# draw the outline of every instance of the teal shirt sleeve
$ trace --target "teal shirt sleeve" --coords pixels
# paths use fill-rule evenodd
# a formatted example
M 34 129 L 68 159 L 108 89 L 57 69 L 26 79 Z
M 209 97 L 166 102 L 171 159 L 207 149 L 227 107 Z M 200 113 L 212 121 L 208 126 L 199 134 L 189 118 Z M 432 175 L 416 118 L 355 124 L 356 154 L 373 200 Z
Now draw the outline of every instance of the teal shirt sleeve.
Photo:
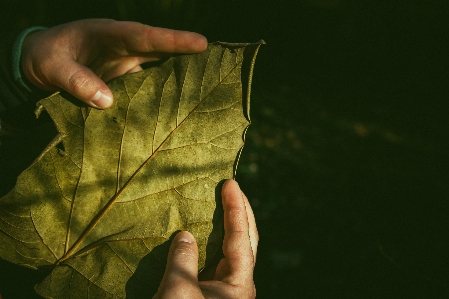
M 21 70 L 21 58 L 23 42 L 28 35 L 34 32 L 43 30 L 48 28 L 40 26 L 35 26 L 28 28 L 21 32 L 16 38 L 13 45 L 12 52 L 12 71 L 14 79 L 17 83 L 21 85 L 27 92 L 32 93 L 32 87 L 24 81 Z

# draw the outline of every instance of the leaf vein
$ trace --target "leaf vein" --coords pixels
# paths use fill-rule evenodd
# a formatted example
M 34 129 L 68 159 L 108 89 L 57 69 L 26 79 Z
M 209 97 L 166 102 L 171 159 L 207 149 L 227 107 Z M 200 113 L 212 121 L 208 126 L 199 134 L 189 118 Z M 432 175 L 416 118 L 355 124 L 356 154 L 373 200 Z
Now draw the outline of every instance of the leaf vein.
M 15 215 L 17 214 L 12 213 L 9 211 L 1 207 L 0 206 L 0 210 L 1 210 L 6 213 L 15 217 L 24 218 L 29 218 L 29 216 Z
M 192 59 L 190 56 L 188 62 L 186 69 L 184 80 L 182 82 L 181 90 L 179 98 L 177 110 L 176 125 L 177 127 L 179 124 L 179 115 L 181 103 L 182 98 L 184 91 L 185 77 L 187 76 L 189 68 L 190 68 L 190 63 Z
M 28 231 L 31 232 L 35 230 L 29 229 L 22 228 L 12 224 L 13 223 L 10 223 L 3 218 L 0 217 L 0 221 L 1 221 L 7 225 L 11 227 L 13 227 L 20 230 L 24 231 Z
M 73 122 L 67 117 L 66 112 L 61 106 L 62 105 L 58 105 L 60 106 L 60 110 L 62 111 L 63 115 L 67 122 L 78 128 L 82 129 L 83 127 Z
M 187 197 L 182 194 L 175 188 L 174 190 L 175 190 L 177 194 L 181 196 L 183 198 L 189 200 L 203 202 L 207 202 L 209 201 L 200 199 L 196 198 L 193 198 Z
M 56 174 L 57 172 L 55 162 L 54 154 L 53 153 L 50 155 L 53 166 L 54 171 L 53 169 L 54 176 L 53 176 L 55 179 L 61 195 L 63 199 L 64 199 L 69 202 L 71 201 L 64 195 L 58 176 Z
M 13 236 L 4 230 L 0 228 L 0 231 L 4 233 L 3 234 L 11 238 L 12 239 L 13 239 L 22 243 L 29 244 L 40 244 L 40 242 L 33 242 L 22 240 L 19 239 L 14 236 Z
M 204 81 L 205 74 L 210 61 L 211 53 L 213 51 L 209 51 L 207 61 L 203 71 L 201 82 L 200 93 L 200 100 L 199 104 L 196 105 L 194 109 L 210 94 L 210 91 L 208 95 L 206 95 L 202 100 L 201 97 L 203 93 Z M 221 83 L 221 71 L 219 77 L 219 82 L 220 82 L 217 86 Z M 212 90 L 216 88 L 216 86 L 212 89 Z M 191 114 L 189 112 L 189 114 L 187 117 Z
M 204 177 L 200 177 L 195 179 L 195 180 L 191 180 L 182 184 L 180 184 L 171 188 L 166 189 L 150 194 L 145 195 L 135 199 L 127 201 L 119 201 L 115 203 L 117 204 L 125 204 L 137 201 L 142 199 L 151 197 L 166 192 L 174 190 L 175 192 L 177 187 L 181 187 L 195 181 L 196 180 L 202 180 L 200 179 L 211 178 L 208 176 Z
M 112 245 L 111 247 L 108 241 L 106 244 L 111 251 L 118 257 L 130 272 L 134 274 L 134 272 L 121 256 L 115 252 L 115 251 L 112 247 Z
M 123 85 L 125 89 L 127 95 L 129 99 L 130 101 L 131 99 L 131 97 L 129 92 L 128 87 L 125 81 L 121 81 L 123 82 Z M 137 92 L 136 93 L 137 95 Z
M 41 240 L 42 244 L 46 246 L 49 251 L 55 258 L 55 260 L 59 260 L 58 259 L 57 255 L 53 251 L 45 242 L 43 238 L 40 234 L 37 228 L 31 215 L 31 211 L 30 213 L 30 217 L 34 227 L 37 235 L 38 235 Z
M 57 263 L 60 263 L 67 259 L 78 247 L 86 237 L 94 228 L 100 220 L 110 208 L 117 200 L 117 199 L 126 188 L 134 179 L 147 164 L 155 157 L 159 150 L 161 150 L 163 146 L 171 137 L 190 117 L 200 104 L 204 102 L 209 96 L 221 83 L 228 76 L 232 73 L 233 70 L 243 62 L 243 59 L 242 59 L 236 63 L 236 64 L 222 80 L 202 99 L 200 101 L 184 119 L 180 124 L 173 129 L 170 133 L 153 152 L 150 156 L 134 173 L 127 181 L 123 186 L 109 201 L 99 212 L 92 220 L 87 226 L 86 228 L 69 250 L 66 253 Z M 159 120 L 159 112 L 158 114 L 158 122 Z M 154 147 L 154 141 L 153 143 L 153 149 Z M 204 73 L 203 76 L 204 79 Z
M 64 251 L 65 253 L 67 252 L 69 248 L 68 249 L 70 239 L 71 225 L 75 203 L 76 194 L 77 194 L 80 181 L 83 173 L 83 169 L 81 168 L 76 184 L 74 191 L 73 196 L 71 203 L 68 219 L 66 233 L 65 247 Z M 81 164 L 84 164 L 84 150 L 81 161 Z M 84 136 L 84 131 L 83 133 L 83 138 Z
M 50 264 L 54 263 L 52 262 L 54 261 L 49 261 L 43 258 L 37 258 L 28 256 L 23 254 L 19 251 L 11 244 L 9 242 L 5 241 L 7 245 L 11 247 L 15 252 L 26 259 L 37 260 L 42 260 Z M 31 266 L 28 264 L 25 266 L 32 267 L 34 269 L 38 269 L 35 267 Z
M 233 150 L 240 149 L 240 147 L 236 148 L 226 148 L 215 144 L 211 142 L 210 143 L 211 145 L 224 150 Z
M 131 98 L 128 102 L 128 103 L 125 116 L 125 121 L 121 138 L 120 143 L 119 155 L 117 165 L 117 177 L 116 192 L 114 193 L 117 193 L 120 187 L 121 164 L 123 152 L 123 146 L 126 129 L 128 121 L 128 117 L 129 109 L 131 102 Z M 129 99 L 129 94 L 128 97 Z
M 129 97 L 129 93 L 128 96 L 130 99 L 130 100 L 134 99 L 134 98 L 139 92 L 142 88 L 143 85 L 144 87 L 144 83 L 148 80 L 149 80 L 147 76 L 143 81 L 142 83 L 139 87 L 136 92 L 131 99 L 130 95 Z M 125 83 L 126 85 L 126 82 Z
M 195 113 L 209 113 L 216 112 L 229 109 L 232 109 L 232 107 L 230 106 L 226 107 L 222 107 L 214 109 L 201 111 L 195 111 Z

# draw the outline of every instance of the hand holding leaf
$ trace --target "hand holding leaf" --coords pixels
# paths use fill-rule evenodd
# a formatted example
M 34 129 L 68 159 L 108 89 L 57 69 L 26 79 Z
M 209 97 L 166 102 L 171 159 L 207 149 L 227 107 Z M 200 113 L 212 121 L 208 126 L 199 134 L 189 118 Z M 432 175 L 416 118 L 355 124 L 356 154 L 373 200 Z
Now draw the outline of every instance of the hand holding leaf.
M 38 113 L 49 112 L 59 133 L 33 164 L 18 177 L 16 187 L 0 200 L 0 257 L 33 268 L 53 267 L 52 272 L 36 289 L 41 295 L 52 298 L 93 298 L 115 298 L 132 297 L 131 283 L 135 280 L 147 285 L 149 281 L 157 286 L 165 264 L 166 251 L 162 250 L 170 237 L 178 230 L 188 230 L 194 235 L 199 247 L 199 264 L 202 268 L 221 245 L 221 213 L 216 213 L 216 186 L 224 179 L 233 177 L 243 143 L 244 133 L 249 123 L 249 89 L 254 59 L 260 44 L 243 45 L 217 43 L 200 54 L 173 57 L 159 66 L 119 78 L 108 84 L 116 100 L 110 109 L 98 110 L 81 106 L 72 96 L 56 94 L 39 102 Z
M 224 220 L 225 232 L 223 250 L 225 256 L 220 262 L 215 272 L 213 280 L 198 281 L 198 249 L 192 235 L 187 232 L 181 232 L 175 238 L 171 246 L 166 270 L 157 294 L 152 299 L 177 298 L 190 298 L 194 299 L 207 298 L 248 299 L 256 296 L 253 278 L 258 239 L 258 235 L 254 215 L 247 199 L 235 181 L 229 180 L 223 184 L 222 197 L 224 212 Z
M 50 91 L 65 90 L 93 107 L 106 108 L 112 105 L 112 94 L 106 83 L 121 75 L 142 70 L 140 64 L 165 58 L 176 53 L 196 53 L 206 50 L 207 42 L 205 37 L 197 33 L 147 26 L 136 22 L 122 22 L 106 19 L 87 19 L 64 24 L 34 33 L 26 38 L 23 45 L 22 58 L 22 69 L 28 80 L 41 89 Z

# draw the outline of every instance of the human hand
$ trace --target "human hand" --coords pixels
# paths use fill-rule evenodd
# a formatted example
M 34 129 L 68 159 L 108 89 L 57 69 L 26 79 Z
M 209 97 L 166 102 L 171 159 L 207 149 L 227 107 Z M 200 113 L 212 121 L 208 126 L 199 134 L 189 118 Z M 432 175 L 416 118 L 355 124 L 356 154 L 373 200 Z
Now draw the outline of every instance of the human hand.
M 205 37 L 197 33 L 153 27 L 134 22 L 122 22 L 106 19 L 87 19 L 64 24 L 31 34 L 24 41 L 22 51 L 22 70 L 27 79 L 38 88 L 48 91 L 65 90 L 91 106 L 99 108 L 106 108 L 111 106 L 113 101 L 112 93 L 105 83 L 121 75 L 142 70 L 140 64 L 161 59 L 175 53 L 195 53 L 204 51 L 207 47 L 207 41 Z
M 158 291 L 152 299 L 176 299 L 180 298 L 187 299 L 210 298 L 244 299 L 255 298 L 256 292 L 253 277 L 258 240 L 258 235 L 254 215 L 247 199 L 235 181 L 229 180 L 224 183 L 222 190 L 222 199 L 224 211 L 224 223 L 225 233 L 223 245 L 224 258 L 218 264 L 213 280 L 207 281 L 198 281 L 198 248 L 194 237 L 188 232 L 184 231 L 177 234 L 172 242 L 169 253 L 166 270 Z

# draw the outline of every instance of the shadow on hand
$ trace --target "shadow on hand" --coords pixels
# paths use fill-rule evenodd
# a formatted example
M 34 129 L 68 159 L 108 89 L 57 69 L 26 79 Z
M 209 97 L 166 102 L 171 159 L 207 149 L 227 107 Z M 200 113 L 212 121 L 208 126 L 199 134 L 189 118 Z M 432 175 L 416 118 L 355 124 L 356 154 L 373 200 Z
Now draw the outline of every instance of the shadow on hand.
M 167 257 L 171 243 L 174 237 L 180 231 L 175 231 L 167 241 L 157 246 L 148 254 L 141 259 L 136 270 L 127 283 L 125 287 L 126 293 L 126 299 L 149 298 L 154 295 L 157 291 L 164 274 L 167 261 Z M 221 191 L 224 181 L 216 185 L 215 192 L 216 208 L 213 217 L 213 227 L 207 242 L 205 256 L 205 269 L 200 269 L 199 280 L 208 280 L 213 278 L 216 266 L 223 256 L 221 248 L 223 239 L 223 208 L 221 202 Z

